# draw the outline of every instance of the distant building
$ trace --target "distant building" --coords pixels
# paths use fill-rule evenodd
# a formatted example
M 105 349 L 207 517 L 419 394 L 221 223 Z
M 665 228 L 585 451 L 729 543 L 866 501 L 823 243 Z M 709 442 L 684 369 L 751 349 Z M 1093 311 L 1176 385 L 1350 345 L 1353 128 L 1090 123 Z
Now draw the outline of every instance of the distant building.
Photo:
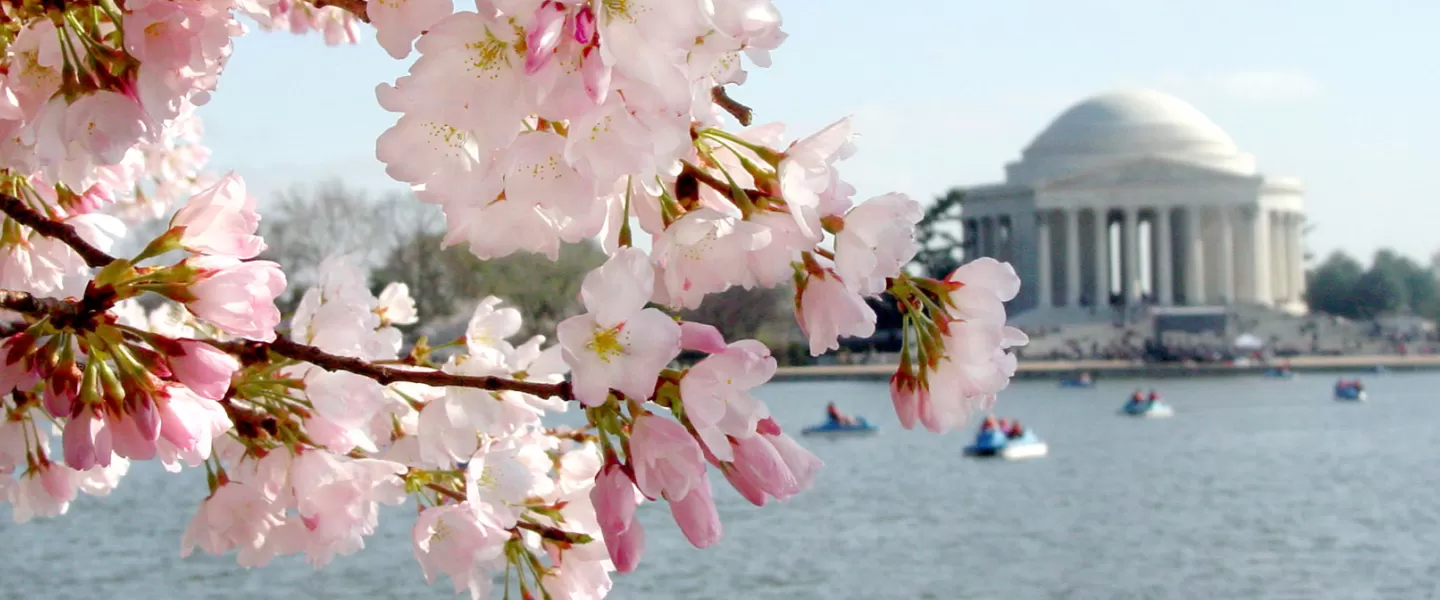
M 1206 306 L 1240 303 L 1303 312 L 1304 275 L 1302 237 L 1304 218 L 1303 188 L 1299 180 L 1259 174 L 1254 156 L 1242 152 L 1225 132 L 1194 107 L 1177 98 L 1152 90 L 1104 94 L 1085 100 L 1063 112 L 1024 149 L 1021 159 L 1007 165 L 1005 182 L 966 188 L 962 218 L 967 260 L 984 255 L 1012 262 L 1023 277 L 1022 293 L 1010 307 L 1033 323 L 1085 321 L 1109 314 L 1109 306 Z

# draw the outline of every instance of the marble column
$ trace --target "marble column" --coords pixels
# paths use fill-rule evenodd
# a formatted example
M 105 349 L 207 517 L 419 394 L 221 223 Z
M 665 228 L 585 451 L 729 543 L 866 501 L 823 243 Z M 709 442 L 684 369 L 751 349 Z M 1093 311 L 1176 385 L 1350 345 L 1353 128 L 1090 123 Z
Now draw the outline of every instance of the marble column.
M 1234 228 L 1235 210 L 1230 207 L 1221 207 L 1218 212 L 1219 254 L 1218 276 L 1219 282 L 1219 288 L 1218 292 L 1223 303 L 1228 304 L 1235 302 L 1235 287 Z
M 1138 302 L 1140 296 L 1139 275 L 1138 212 L 1136 208 L 1126 208 L 1123 213 L 1122 232 L 1122 242 L 1123 262 L 1121 288 L 1123 296 L 1127 305 L 1132 305 Z
M 1271 293 L 1270 236 L 1269 226 L 1270 220 L 1269 210 L 1263 207 L 1258 207 L 1252 212 L 1253 244 L 1255 255 L 1252 260 L 1254 264 L 1252 293 L 1254 301 L 1266 305 L 1272 305 L 1274 298 Z
M 1105 307 L 1109 306 L 1110 290 L 1108 279 L 1110 267 L 1108 219 L 1108 210 L 1104 208 L 1096 208 L 1092 210 L 1093 217 L 1093 248 L 1094 274 L 1092 298 L 1092 306 Z
M 1037 237 L 1037 248 L 1038 260 L 1037 273 L 1039 281 L 1038 294 L 1038 308 L 1047 309 L 1053 307 L 1053 281 L 1050 230 L 1049 221 L 1052 211 L 1041 211 L 1036 215 Z
M 1065 305 L 1071 308 L 1079 307 L 1081 291 L 1081 263 L 1080 229 L 1079 225 L 1080 209 L 1072 208 L 1063 212 L 1066 223 L 1065 238 L 1066 247 L 1065 252 L 1065 286 L 1066 292 Z
M 1272 215 L 1269 229 L 1271 237 L 1269 247 L 1271 255 L 1271 265 L 1272 297 L 1275 304 L 1283 304 L 1288 302 L 1291 296 L 1289 270 L 1288 213 L 1277 212 Z
M 1290 287 L 1292 301 L 1303 302 L 1305 291 L 1305 272 L 1303 242 L 1304 224 L 1304 216 L 1298 213 L 1293 213 L 1289 221 L 1288 252 L 1290 258 L 1288 275 L 1293 283 Z
M 1195 306 L 1205 305 L 1209 302 L 1205 292 L 1206 283 L 1205 242 L 1205 229 L 1204 225 L 1205 211 L 1200 207 L 1189 207 L 1185 208 L 1189 242 L 1186 254 L 1187 267 L 1186 301 L 1188 305 Z
M 1174 303 L 1173 291 L 1174 271 L 1172 248 L 1172 211 L 1167 207 L 1157 208 L 1155 223 L 1157 242 L 1155 252 L 1158 256 L 1158 265 L 1156 282 L 1158 303 L 1162 306 L 1168 306 Z
M 978 218 L 978 233 L 979 231 L 978 239 L 979 243 L 978 248 L 979 255 L 983 257 L 992 257 L 993 230 L 992 225 L 993 221 L 991 217 L 985 216 Z

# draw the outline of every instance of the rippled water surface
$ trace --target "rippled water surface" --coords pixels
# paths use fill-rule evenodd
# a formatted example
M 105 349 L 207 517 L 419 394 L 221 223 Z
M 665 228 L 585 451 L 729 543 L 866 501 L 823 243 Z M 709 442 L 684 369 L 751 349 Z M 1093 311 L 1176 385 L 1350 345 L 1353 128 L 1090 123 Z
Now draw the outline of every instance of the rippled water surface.
M 701 552 L 687 546 L 661 505 L 641 511 L 650 544 L 639 573 L 619 578 L 613 598 L 1077 598 L 1174 598 L 1415 599 L 1440 597 L 1440 374 L 1393 375 L 1369 378 L 1370 404 L 1343 404 L 1330 400 L 1331 376 L 1311 375 L 1288 381 L 1253 378 L 1156 382 L 1177 411 L 1176 418 L 1150 421 L 1115 416 L 1122 397 L 1146 381 L 1106 381 L 1095 390 L 1060 390 L 1049 382 L 1017 382 L 1002 399 L 996 413 L 1020 418 L 1050 443 L 1052 453 L 1042 460 L 1008 463 L 966 460 L 959 453 L 969 434 L 937 435 L 899 430 L 883 385 L 852 382 L 773 384 L 760 391 L 786 428 L 795 430 L 819 420 L 829 399 L 885 428 L 880 436 L 864 439 L 803 441 L 828 464 L 811 491 L 785 504 L 752 508 L 716 479 L 725 537 L 716 547 Z M 0 598 L 450 598 L 448 579 L 428 588 L 409 550 L 413 505 L 390 510 L 367 549 L 318 572 L 293 557 L 263 569 L 244 571 L 229 557 L 178 558 L 180 539 L 204 487 L 203 472 L 174 476 L 141 464 L 108 499 L 83 497 L 65 518 L 19 526 L 0 521 Z

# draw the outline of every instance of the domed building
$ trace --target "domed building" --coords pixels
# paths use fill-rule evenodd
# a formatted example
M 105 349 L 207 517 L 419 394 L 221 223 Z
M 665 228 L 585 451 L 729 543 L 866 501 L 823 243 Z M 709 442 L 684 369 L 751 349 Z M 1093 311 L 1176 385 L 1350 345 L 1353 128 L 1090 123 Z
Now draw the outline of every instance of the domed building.
M 985 255 L 1014 263 L 1025 283 L 1011 309 L 1052 316 L 1041 320 L 1070 321 L 1101 313 L 1094 307 L 1147 305 L 1178 306 L 1260 305 L 1295 312 L 1303 311 L 1303 187 L 1297 179 L 1265 176 L 1257 171 L 1255 157 L 1241 151 L 1225 131 L 1185 101 L 1156 91 L 1127 91 L 1094 96 L 1062 112 L 1024 149 L 1020 160 L 1007 164 L 1005 182 L 966 188 L 962 216 L 967 259 Z

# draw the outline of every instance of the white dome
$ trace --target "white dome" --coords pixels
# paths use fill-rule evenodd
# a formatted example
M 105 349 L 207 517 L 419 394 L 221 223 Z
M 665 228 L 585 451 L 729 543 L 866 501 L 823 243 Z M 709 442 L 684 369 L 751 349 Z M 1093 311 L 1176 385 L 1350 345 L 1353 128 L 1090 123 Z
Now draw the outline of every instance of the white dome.
M 1052 121 L 1024 151 L 1022 160 L 1007 167 L 1012 182 L 1024 182 L 1061 176 L 1068 173 L 1149 156 L 1167 157 L 1205 165 L 1228 171 L 1249 173 L 1254 171 L 1253 158 L 1240 153 L 1233 140 L 1226 132 L 1190 104 L 1173 96 L 1156 91 L 1141 90 L 1108 93 L 1089 98 L 1069 108 Z

